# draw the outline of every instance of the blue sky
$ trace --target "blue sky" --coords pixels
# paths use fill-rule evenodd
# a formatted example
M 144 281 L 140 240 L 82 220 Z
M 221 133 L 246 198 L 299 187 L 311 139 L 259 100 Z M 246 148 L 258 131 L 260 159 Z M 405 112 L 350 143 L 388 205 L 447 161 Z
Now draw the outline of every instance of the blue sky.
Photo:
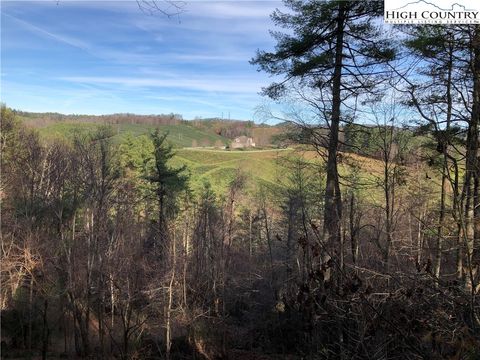
M 105 114 L 125 112 L 141 114 L 180 113 L 187 119 L 196 117 L 222 117 L 236 119 L 254 119 L 255 108 L 267 100 L 257 94 L 262 88 L 273 80 L 248 63 L 258 48 L 265 50 L 273 49 L 274 41 L 267 30 L 275 28 L 268 15 L 282 3 L 274 1 L 219 1 L 197 1 L 186 3 L 183 14 L 169 18 L 160 14 L 149 15 L 141 11 L 136 1 L 79 1 L 50 0 L 46 1 L 1 1 L 1 101 L 13 108 L 29 111 L 86 114 Z M 162 7 L 167 4 L 157 1 Z

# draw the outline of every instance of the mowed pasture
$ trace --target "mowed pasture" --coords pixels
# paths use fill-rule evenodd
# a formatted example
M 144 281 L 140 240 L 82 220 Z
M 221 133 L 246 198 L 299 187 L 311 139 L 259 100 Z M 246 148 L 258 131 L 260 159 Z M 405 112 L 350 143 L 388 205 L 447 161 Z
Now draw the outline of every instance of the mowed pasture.
M 228 143 L 228 139 L 214 133 L 203 131 L 187 124 L 164 125 L 134 124 L 122 123 L 124 124 L 105 125 L 110 127 L 114 135 L 114 141 L 119 144 L 129 134 L 135 136 L 147 135 L 157 128 L 162 132 L 168 132 L 168 140 L 173 146 L 181 148 L 195 146 L 212 146 L 220 144 L 224 145 Z M 50 139 L 66 137 L 71 138 L 77 134 L 84 134 L 93 132 L 103 125 L 90 122 L 60 122 L 50 123 L 45 126 L 37 127 L 37 129 L 44 138 Z M 24 124 L 29 125 L 28 120 Z
M 172 162 L 176 166 L 186 165 L 191 177 L 191 184 L 194 189 L 201 187 L 207 181 L 217 193 L 221 194 L 225 192 L 235 176 L 241 175 L 246 179 L 245 184 L 249 190 L 254 191 L 261 186 L 276 189 L 288 187 L 293 185 L 295 169 L 300 166 L 303 170 L 305 177 L 311 179 L 316 177 L 323 182 L 325 177 L 324 162 L 324 157 L 315 151 L 305 149 L 301 147 L 294 148 L 263 150 L 233 151 L 202 149 L 182 149 L 176 150 L 176 155 Z M 382 162 L 378 160 L 349 153 L 342 153 L 339 160 L 340 170 L 345 184 L 355 171 L 358 182 L 363 185 L 363 192 L 373 201 L 379 201 L 382 193 L 379 184 L 383 171 Z M 416 172 L 412 171 L 409 176 L 415 176 Z
M 290 149 L 267 150 L 253 151 L 194 149 L 182 149 L 176 151 L 176 155 L 173 161 L 175 166 L 186 165 L 191 177 L 191 183 L 194 188 L 202 187 L 205 182 L 209 182 L 213 189 L 218 193 L 224 192 L 233 179 L 237 176 L 243 176 L 246 181 L 246 186 L 252 188 L 258 185 L 264 185 L 276 187 L 281 186 L 287 181 L 287 170 L 283 161 L 286 157 L 294 155 L 294 151 Z

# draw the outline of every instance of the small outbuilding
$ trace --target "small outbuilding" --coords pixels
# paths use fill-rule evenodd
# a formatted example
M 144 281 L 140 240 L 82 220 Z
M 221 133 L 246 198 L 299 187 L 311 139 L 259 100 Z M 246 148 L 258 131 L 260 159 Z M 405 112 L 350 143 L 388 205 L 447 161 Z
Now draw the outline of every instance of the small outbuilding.
M 255 143 L 253 140 L 253 138 L 245 136 L 239 136 L 232 140 L 231 147 L 233 149 L 240 148 L 244 148 L 255 147 Z

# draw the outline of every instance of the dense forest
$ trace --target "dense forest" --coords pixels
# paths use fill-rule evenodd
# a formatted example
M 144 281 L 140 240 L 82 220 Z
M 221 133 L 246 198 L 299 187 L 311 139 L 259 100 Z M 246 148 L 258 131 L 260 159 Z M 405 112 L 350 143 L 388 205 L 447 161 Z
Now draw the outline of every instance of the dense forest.
M 260 71 L 283 79 L 263 89 L 264 96 L 278 103 L 301 104 L 302 111 L 285 113 L 286 125 L 275 128 L 276 140 L 284 146 L 272 162 L 270 179 L 254 182 L 242 168 L 224 173 L 225 186 L 215 187 L 206 176 L 197 182 L 187 165 L 210 155 L 208 150 L 189 150 L 191 162 L 176 162 L 177 153 L 159 128 L 146 135 L 115 140 L 115 124 L 124 121 L 180 126 L 183 120 L 179 115 L 146 117 L 123 115 L 97 117 L 98 127 L 66 137 L 48 138 L 27 123 L 28 114 L 1 106 L 1 344 L 2 358 L 243 359 L 480 359 L 480 141 L 480 25 L 408 25 L 395 27 L 383 25 L 381 1 L 348 1 L 284 0 L 288 12 L 273 12 L 275 48 L 271 52 L 259 50 L 250 63 Z M 228 138 L 263 130 L 252 123 L 211 121 L 192 125 Z M 242 160 L 243 152 L 223 151 Z M 62 115 L 51 113 L 51 121 L 62 121 Z M 265 161 L 251 167 L 268 167 Z

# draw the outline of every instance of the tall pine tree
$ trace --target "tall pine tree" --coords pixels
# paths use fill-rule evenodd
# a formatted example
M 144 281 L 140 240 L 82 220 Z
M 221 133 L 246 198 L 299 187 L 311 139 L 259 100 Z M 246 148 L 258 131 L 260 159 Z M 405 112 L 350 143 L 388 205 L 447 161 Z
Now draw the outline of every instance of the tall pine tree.
M 168 210 L 173 208 L 173 203 L 178 192 L 186 188 L 187 184 L 187 177 L 184 173 L 186 167 L 174 168 L 168 165 L 169 160 L 174 156 L 171 145 L 165 143 L 168 133 L 160 134 L 157 128 L 151 135 L 151 139 L 154 145 L 153 160 L 146 176 L 147 180 L 154 185 L 154 189 L 158 206 L 158 229 L 160 238 L 164 238 L 167 233 L 167 220 L 169 216 Z
M 377 1 L 351 1 L 285 0 L 284 4 L 291 10 L 285 13 L 277 9 L 271 16 L 275 24 L 287 32 L 271 32 L 277 43 L 274 52 L 258 51 L 256 56 L 251 62 L 259 67 L 259 71 L 283 77 L 282 82 L 275 82 L 263 90 L 265 95 L 277 100 L 288 94 L 290 86 L 294 83 L 313 90 L 319 95 L 309 101 L 316 109 L 320 109 L 329 129 L 326 189 L 325 190 L 324 228 L 329 247 L 335 249 L 341 240 L 342 203 L 338 167 L 339 132 L 342 121 L 346 121 L 348 110 L 354 101 L 363 95 L 368 94 L 370 98 L 375 98 L 377 85 L 382 82 L 383 69 L 382 65 L 394 58 L 395 54 L 391 40 L 383 39 L 379 18 L 383 13 L 382 3 Z

